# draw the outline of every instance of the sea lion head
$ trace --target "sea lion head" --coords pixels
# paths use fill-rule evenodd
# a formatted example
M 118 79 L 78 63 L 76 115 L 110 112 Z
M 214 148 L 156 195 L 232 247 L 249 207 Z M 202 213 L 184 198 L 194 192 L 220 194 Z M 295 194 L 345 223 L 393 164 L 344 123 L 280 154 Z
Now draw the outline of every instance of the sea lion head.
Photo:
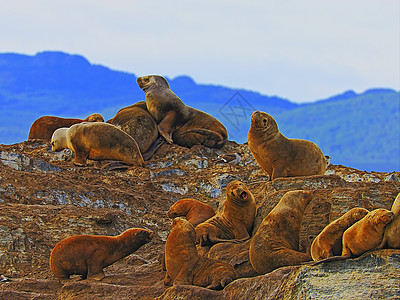
M 372 221 L 375 226 L 380 227 L 384 227 L 394 219 L 394 213 L 388 210 L 384 209 L 376 209 L 369 214 L 369 217 Z
M 180 217 L 176 217 L 178 218 L 174 218 L 172 222 L 172 226 L 173 228 L 176 227 L 184 228 L 188 230 L 191 230 L 193 227 L 193 225 L 188 221 L 184 218 Z
M 248 203 L 254 200 L 254 198 L 252 194 L 245 185 L 241 182 L 237 180 L 236 180 L 234 181 L 233 181 L 228 184 L 226 194 L 227 192 L 227 196 L 230 200 L 232 202 L 239 205 L 243 205 Z
M 181 199 L 172 205 L 167 213 L 167 216 L 171 219 L 182 216 L 186 216 L 192 205 L 193 205 L 191 199 Z
M 176 211 L 174 211 L 170 209 L 167 213 L 167 216 L 171 219 L 178 218 L 176 217 L 183 216 L 183 213 Z
M 140 88 L 144 91 L 148 90 L 151 87 L 155 87 L 170 88 L 168 83 L 166 79 L 164 77 L 157 75 L 150 75 L 146 76 L 140 77 L 137 78 L 137 82 Z
M 104 117 L 101 115 L 97 113 L 96 113 L 89 115 L 85 120 L 85 121 L 90 122 L 104 122 Z
M 291 207 L 296 207 L 299 209 L 305 210 L 306 207 L 312 199 L 314 193 L 313 191 L 299 190 L 291 190 L 293 191 L 289 191 L 284 194 L 280 201 L 284 202 Z
M 252 113 L 251 122 L 251 129 L 256 129 L 270 134 L 279 132 L 278 126 L 276 122 L 272 116 L 264 112 L 256 111 Z
M 144 244 L 150 242 L 152 239 L 154 234 L 153 231 L 148 230 L 140 228 L 130 228 L 122 233 L 120 236 L 127 239 L 132 240 L 139 241 L 143 243 Z
M 153 237 L 153 231 L 148 230 L 140 228 L 131 228 L 125 231 L 117 237 L 118 240 L 123 241 L 124 245 L 131 251 L 135 251 L 140 247 L 145 244 L 151 241 Z
M 194 226 L 188 221 L 182 217 L 178 217 L 173 219 L 172 224 L 172 230 L 174 231 L 178 231 L 181 238 L 185 240 L 188 238 L 190 239 L 188 239 L 191 243 L 195 244 L 196 239 L 196 235 Z
M 67 131 L 70 129 L 68 128 L 65 127 L 55 130 L 52 136 L 51 141 L 52 151 L 60 151 L 64 149 L 68 148 L 67 141 Z

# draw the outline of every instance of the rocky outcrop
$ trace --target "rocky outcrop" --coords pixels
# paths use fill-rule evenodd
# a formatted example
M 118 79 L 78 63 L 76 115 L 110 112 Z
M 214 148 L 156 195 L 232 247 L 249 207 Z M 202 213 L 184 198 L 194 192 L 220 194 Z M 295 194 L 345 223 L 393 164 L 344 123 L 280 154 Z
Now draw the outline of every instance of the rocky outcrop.
M 194 198 L 204 202 L 219 210 L 226 197 L 225 188 L 231 180 L 240 180 L 246 184 L 255 197 L 258 207 L 253 233 L 285 192 L 297 189 L 315 190 L 313 199 L 306 209 L 302 225 L 300 242 L 304 251 L 315 236 L 330 222 L 353 207 L 359 206 L 371 210 L 377 208 L 390 208 L 395 197 L 400 191 L 399 173 L 363 172 L 341 166 L 330 165 L 325 176 L 277 179 L 268 182 L 268 175 L 257 165 L 245 144 L 239 145 L 230 141 L 220 150 L 196 146 L 190 149 L 164 144 L 146 164 L 145 168 L 132 167 L 125 171 L 110 171 L 106 169 L 107 162 L 88 161 L 88 166 L 81 168 L 72 165 L 73 154 L 70 150 L 53 153 L 49 144 L 34 140 L 12 145 L 0 145 L 0 274 L 10 278 L 10 282 L 0 282 L 0 299 L 140 299 L 178 299 L 187 298 L 210 299 L 290 299 L 308 297 L 318 299 L 330 298 L 357 299 L 363 288 L 372 298 L 384 295 L 399 295 L 394 287 L 399 278 L 399 250 L 381 250 L 366 254 L 360 258 L 343 262 L 334 262 L 313 266 L 306 265 L 281 268 L 261 277 L 252 269 L 248 256 L 249 241 L 241 244 L 225 243 L 202 249 L 201 254 L 228 262 L 234 266 L 241 278 L 231 283 L 222 291 L 214 291 L 192 286 L 175 286 L 167 289 L 163 284 L 165 273 L 161 267 L 161 259 L 166 239 L 171 228 L 171 221 L 166 215 L 169 207 L 179 199 Z M 100 282 L 72 278 L 70 282 L 62 284 L 55 280 L 49 268 L 48 259 L 53 246 L 62 239 L 77 234 L 116 235 L 133 226 L 154 231 L 154 239 L 131 255 L 105 269 L 105 278 Z M 222 162 L 218 155 L 240 153 L 240 163 L 231 164 Z M 359 283 L 353 286 L 353 279 Z
M 213 292 L 203 288 L 183 286 L 170 288 L 159 299 L 262 299 L 377 299 L 398 299 L 400 295 L 399 285 L 400 269 L 400 250 L 379 250 L 364 254 L 360 258 L 337 262 L 330 262 L 314 266 L 283 267 L 265 275 L 249 278 L 238 279 L 227 286 L 223 291 Z M 192 298 L 185 298 L 188 294 Z

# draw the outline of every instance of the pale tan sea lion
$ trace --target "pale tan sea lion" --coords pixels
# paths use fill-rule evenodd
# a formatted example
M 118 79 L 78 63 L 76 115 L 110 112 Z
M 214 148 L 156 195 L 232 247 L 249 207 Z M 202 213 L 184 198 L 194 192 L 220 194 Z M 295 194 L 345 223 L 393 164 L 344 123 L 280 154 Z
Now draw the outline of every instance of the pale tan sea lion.
M 260 274 L 266 274 L 280 267 L 298 265 L 304 262 L 312 260 L 310 254 L 299 252 L 299 242 L 300 232 L 304 211 L 312 198 L 312 192 L 299 190 L 297 191 L 290 191 L 284 194 L 280 201 L 264 219 L 251 241 L 249 251 L 250 262 L 255 270 Z
M 95 113 L 90 115 L 85 119 L 63 118 L 52 116 L 45 116 L 41 117 L 34 121 L 34 122 L 31 126 L 28 138 L 28 140 L 37 139 L 41 139 L 45 140 L 50 141 L 53 133 L 59 128 L 65 127 L 69 127 L 75 124 L 83 122 L 104 122 L 104 118 L 99 114 Z
M 203 246 L 227 241 L 234 242 L 240 242 L 249 239 L 253 225 L 256 212 L 256 205 L 254 197 L 247 187 L 241 182 L 236 180 L 229 183 L 226 190 L 227 197 L 225 201 L 223 209 L 213 217 L 202 223 L 196 226 L 196 239 L 199 244 Z
M 153 154 L 162 143 L 153 144 L 156 142 L 158 135 L 158 129 L 155 121 L 147 109 L 145 101 L 140 101 L 130 106 L 120 109 L 114 117 L 106 122 L 116 126 L 127 133 L 135 139 L 143 156 L 147 158 Z M 145 153 L 149 151 L 149 154 Z
M 136 141 L 126 133 L 115 126 L 107 123 L 95 122 L 91 123 L 85 122 L 73 125 L 69 128 L 60 128 L 55 131 L 51 139 L 52 151 L 60 151 L 67 148 L 75 152 L 75 157 L 74 164 L 78 166 L 85 166 L 87 158 L 94 160 L 104 160 L 108 159 L 115 160 L 120 160 L 129 165 L 143 166 L 144 162 Z
M 54 247 L 50 255 L 50 269 L 58 280 L 69 279 L 70 275 L 82 275 L 82 279 L 93 279 L 100 280 L 104 278 L 103 268 L 108 266 L 134 252 L 152 239 L 153 232 L 148 230 L 136 228 L 132 228 L 115 237 L 107 236 L 83 235 L 72 236 L 61 241 Z
M 201 256 L 197 252 L 195 241 L 195 231 L 193 226 L 185 219 L 179 217 L 172 220 L 173 227 L 167 239 L 165 247 L 165 254 L 166 274 L 164 284 L 168 286 L 175 285 L 193 285 L 205 287 L 212 289 L 221 289 L 234 280 L 238 278 L 237 273 L 233 267 L 227 263 L 222 262 Z
M 276 122 L 271 115 L 264 112 L 255 111 L 252 115 L 251 126 L 248 135 L 248 146 L 254 157 L 258 163 L 270 176 L 271 180 L 281 177 L 310 176 L 311 175 L 324 175 L 327 165 L 326 159 L 320 148 L 312 142 L 306 140 L 296 139 L 288 139 L 280 133 Z
M 368 210 L 361 208 L 354 208 L 344 214 L 339 218 L 327 225 L 322 231 L 314 240 L 311 246 L 311 255 L 314 261 L 318 261 L 330 257 L 341 255 L 342 251 L 342 238 L 345 230 L 364 217 L 368 214 Z
M 221 148 L 225 143 L 227 139 L 227 131 L 223 124 L 211 115 L 185 105 L 177 95 L 172 92 L 167 81 L 162 76 L 154 75 L 147 76 L 137 78 L 138 86 L 145 92 L 147 109 L 153 117 L 157 123 L 160 134 L 165 138 L 168 143 L 175 143 L 182 146 L 189 147 L 200 144 L 208 147 Z
M 172 219 L 179 217 L 185 217 L 195 228 L 199 224 L 207 220 L 215 215 L 215 211 L 211 206 L 204 203 L 195 199 L 181 199 L 172 205 L 167 213 L 168 217 Z

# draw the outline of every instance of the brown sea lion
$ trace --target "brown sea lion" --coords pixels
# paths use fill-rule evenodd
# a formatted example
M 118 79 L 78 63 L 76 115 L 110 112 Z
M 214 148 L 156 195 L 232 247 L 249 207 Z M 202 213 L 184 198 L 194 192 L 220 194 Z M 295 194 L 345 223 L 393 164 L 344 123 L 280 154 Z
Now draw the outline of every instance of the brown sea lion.
M 215 215 L 215 211 L 211 206 L 194 199 L 181 199 L 172 205 L 167 213 L 168 217 L 172 219 L 179 217 L 185 217 L 195 228 L 199 224 L 207 220 Z
M 379 248 L 400 249 L 400 192 L 395 199 L 391 209 L 394 215 L 394 219 L 388 224 L 385 230 L 385 232 L 383 240 Z
M 120 160 L 129 165 L 143 166 L 144 162 L 136 141 L 126 133 L 115 126 L 107 123 L 94 122 L 92 123 L 85 122 L 73 125 L 69 128 L 58 128 L 53 134 L 51 141 L 52 151 L 60 151 L 67 148 L 75 152 L 75 157 L 74 164 L 78 166 L 85 166 L 87 158 L 94 160 L 105 160 L 107 159 Z
M 100 280 L 104 278 L 103 268 L 108 266 L 132 253 L 151 240 L 153 235 L 152 231 L 136 228 L 132 228 L 115 237 L 107 236 L 83 235 L 79 235 L 68 237 L 57 243 L 50 255 L 50 269 L 58 280 L 69 279 L 70 275 L 82 275 L 82 279 L 93 279 Z
M 221 289 L 234 280 L 238 278 L 237 273 L 233 267 L 227 263 L 204 257 L 199 255 L 196 248 L 195 239 L 195 231 L 193 225 L 183 218 L 178 217 L 173 220 L 172 225 L 173 227 L 167 239 L 165 247 L 165 252 L 166 274 L 164 284 L 168 286 L 175 285 L 193 285 L 205 287 L 212 289 Z
M 229 183 L 226 190 L 227 197 L 224 203 L 223 209 L 213 217 L 202 223 L 196 227 L 196 241 L 202 246 L 215 244 L 221 242 L 240 242 L 249 239 L 253 225 L 256 212 L 256 203 L 252 194 L 246 186 L 241 182 L 236 180 Z
M 161 142 L 155 143 L 158 136 L 158 128 L 155 121 L 147 109 L 145 101 L 140 101 L 130 106 L 120 109 L 114 117 L 106 122 L 116 126 L 127 133 L 134 138 L 138 145 L 143 157 L 150 157 L 162 143 Z
M 314 240 L 311 246 L 311 255 L 314 261 L 318 261 L 330 257 L 341 255 L 342 251 L 342 239 L 344 231 L 368 214 L 368 210 L 361 208 L 354 208 L 349 211 L 336 220 L 327 225 L 322 231 Z
M 63 118 L 52 116 L 45 116 L 41 117 L 34 121 L 34 122 L 31 126 L 29 133 L 28 140 L 37 139 L 41 139 L 45 140 L 50 141 L 53 133 L 59 128 L 65 127 L 69 127 L 75 124 L 83 122 L 104 122 L 104 118 L 99 114 L 95 113 L 90 115 L 85 119 Z
M 254 157 L 258 163 L 269 175 L 271 180 L 281 177 L 288 177 L 318 175 L 324 175 L 327 165 L 326 159 L 320 148 L 312 142 L 306 140 L 296 139 L 288 139 L 280 133 L 276 122 L 271 115 L 264 112 L 255 111 L 252 115 L 251 122 L 251 126 L 248 133 L 248 146 Z
M 167 81 L 162 76 L 154 75 L 147 76 L 137 78 L 138 86 L 145 92 L 147 109 L 153 117 L 158 125 L 159 132 L 165 138 L 168 143 L 175 143 L 182 146 L 189 147 L 200 144 L 208 147 L 221 148 L 225 143 L 227 139 L 227 131 L 223 124 L 211 115 L 185 105 L 177 95 L 172 92 Z
M 249 251 L 250 262 L 255 270 L 260 274 L 266 274 L 280 267 L 298 265 L 303 262 L 312 260 L 310 254 L 299 252 L 299 241 L 301 225 L 305 209 L 312 198 L 312 192 L 308 191 L 296 190 L 298 191 L 290 191 L 284 194 L 280 201 L 264 219 L 251 241 Z

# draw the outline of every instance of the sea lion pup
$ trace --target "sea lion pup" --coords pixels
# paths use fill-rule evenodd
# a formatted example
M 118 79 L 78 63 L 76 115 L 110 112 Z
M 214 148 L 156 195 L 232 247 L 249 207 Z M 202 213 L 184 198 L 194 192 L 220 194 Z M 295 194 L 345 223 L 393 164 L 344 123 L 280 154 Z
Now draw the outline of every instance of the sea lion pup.
M 326 159 L 320 148 L 312 142 L 306 140 L 296 139 L 288 139 L 280 133 L 276 121 L 268 113 L 256 111 L 252 113 L 251 126 L 248 133 L 248 146 L 254 157 L 258 163 L 269 175 L 271 180 L 280 177 L 311 176 L 309 175 L 324 175 L 327 165 Z
M 99 114 L 95 113 L 90 115 L 85 119 L 63 118 L 52 116 L 45 116 L 41 117 L 34 121 L 34 122 L 31 126 L 29 133 L 28 140 L 37 139 L 41 139 L 45 140 L 50 141 L 53 133 L 59 128 L 65 127 L 69 127 L 75 124 L 83 122 L 104 122 L 104 118 Z
M 221 148 L 225 143 L 227 139 L 227 131 L 222 123 L 212 116 L 206 113 L 185 105 L 177 95 L 172 92 L 166 79 L 161 76 L 155 75 L 147 76 L 137 78 L 138 86 L 145 92 L 147 109 L 153 117 L 158 125 L 159 132 L 166 140 L 170 144 L 175 143 L 182 146 L 189 147 L 200 144 L 208 147 Z
M 260 274 L 266 274 L 280 267 L 298 265 L 304 262 L 312 260 L 310 254 L 299 252 L 299 239 L 302 219 L 305 210 L 312 197 L 312 192 L 308 191 L 298 190 L 296 191 L 290 191 L 286 193 L 268 215 L 264 219 L 250 243 L 249 253 L 250 261 L 254 269 Z
M 167 216 L 172 219 L 179 217 L 185 217 L 195 228 L 199 224 L 207 220 L 215 215 L 214 209 L 209 205 L 197 200 L 193 199 L 181 199 L 172 205 L 167 213 Z
M 384 237 L 381 244 L 378 248 L 400 249 L 400 192 L 395 199 L 391 209 L 394 215 L 394 219 L 386 226 Z
M 70 275 L 81 275 L 83 279 L 91 279 L 102 280 L 105 276 L 102 269 L 129 255 L 151 240 L 153 236 L 153 232 L 148 230 L 137 228 L 132 228 L 115 237 L 109 236 L 81 235 L 77 235 L 66 238 L 56 244 L 50 255 L 50 269 L 58 280 L 69 279 Z
M 345 230 L 361 219 L 367 215 L 369 211 L 363 208 L 354 208 L 342 215 L 341 217 L 327 225 L 317 237 L 313 240 L 311 247 L 311 255 L 314 261 L 318 261 L 329 257 L 341 255 L 342 249 L 342 237 Z
M 229 283 L 238 278 L 238 274 L 232 266 L 227 263 L 204 257 L 199 255 L 196 248 L 195 239 L 195 231 L 193 225 L 183 218 L 178 217 L 173 220 L 172 225 L 173 227 L 167 239 L 165 247 L 165 253 L 166 275 L 163 283 L 168 286 L 175 285 L 193 285 L 205 287 L 212 289 L 222 289 Z
M 130 106 L 120 109 L 114 117 L 106 122 L 116 126 L 127 133 L 134 138 L 138 145 L 144 159 L 150 158 L 153 153 L 162 145 L 161 138 L 157 143 L 158 131 L 157 124 L 147 109 L 145 101 L 140 101 Z
M 75 152 L 75 157 L 74 164 L 78 166 L 85 166 L 87 158 L 94 160 L 104 160 L 108 159 L 115 160 L 120 160 L 129 165 L 143 166 L 144 162 L 138 146 L 135 140 L 126 133 L 115 126 L 107 123 L 95 122 L 91 123 L 85 122 L 73 125 L 69 128 L 60 128 L 55 131 L 51 139 L 52 151 L 60 151 L 66 148 L 70 149 Z
M 196 241 L 202 246 L 215 244 L 221 242 L 241 242 L 249 239 L 253 225 L 256 212 L 256 203 L 252 194 L 246 186 L 241 182 L 236 180 L 229 183 L 226 190 L 227 197 L 224 203 L 223 209 L 213 217 L 202 223 L 196 226 Z

